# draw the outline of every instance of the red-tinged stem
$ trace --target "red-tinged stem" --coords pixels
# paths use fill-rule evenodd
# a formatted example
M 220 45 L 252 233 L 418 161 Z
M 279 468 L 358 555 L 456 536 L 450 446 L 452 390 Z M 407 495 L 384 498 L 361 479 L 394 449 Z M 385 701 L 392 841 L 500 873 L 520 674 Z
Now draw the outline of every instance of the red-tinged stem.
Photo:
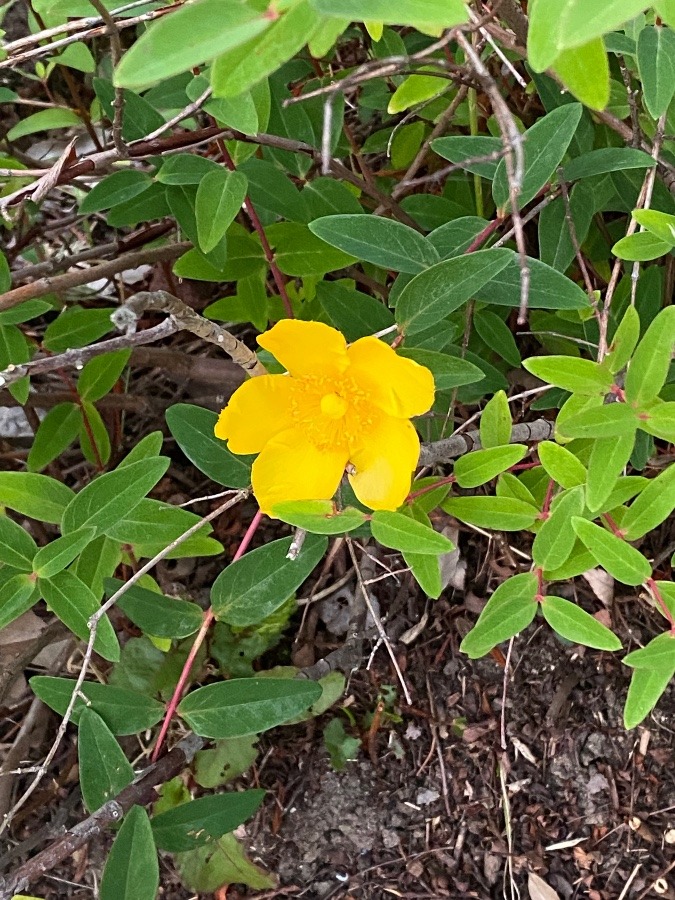
M 539 567 L 535 568 L 535 573 L 537 580 L 537 593 L 535 599 L 537 603 L 542 603 L 546 598 L 544 591 L 543 569 Z
M 471 253 L 477 250 L 490 236 L 494 232 L 503 224 L 504 219 L 497 217 L 495 219 L 490 221 L 486 227 L 480 232 L 466 250 L 465 254 Z
M 446 484 L 452 484 L 456 482 L 456 477 L 453 475 L 452 475 L 439 479 L 432 484 L 427 485 L 414 492 L 410 493 L 406 499 L 405 503 L 410 503 L 418 497 Z
M 204 619 L 186 660 L 171 698 L 167 706 L 165 715 L 155 747 L 152 754 L 151 761 L 156 762 L 163 744 L 167 732 L 183 694 L 194 662 L 215 617 L 211 607 L 204 613 Z M 232 562 L 236 562 L 244 554 L 260 523 L 263 513 L 258 509 L 233 557 Z
M 544 521 L 548 519 L 550 515 L 550 506 L 553 498 L 553 494 L 555 483 L 553 479 L 550 479 L 548 484 L 544 501 L 541 514 L 540 514 L 539 518 Z
M 669 608 L 665 602 L 654 579 L 650 577 L 646 580 L 645 584 L 653 596 L 669 624 L 671 634 L 675 637 L 675 619 Z
M 609 514 L 606 513 L 602 515 L 604 519 L 614 535 L 622 540 L 625 539 L 625 535 L 618 525 L 614 520 Z
M 267 262 L 283 303 L 287 318 L 294 318 L 294 314 L 284 278 L 277 264 L 274 253 L 270 245 L 261 222 L 250 198 L 246 196 L 243 203 L 244 208 L 259 239 Z M 222 139 L 218 139 L 216 143 L 225 164 L 230 171 L 235 171 L 236 167 L 231 155 Z

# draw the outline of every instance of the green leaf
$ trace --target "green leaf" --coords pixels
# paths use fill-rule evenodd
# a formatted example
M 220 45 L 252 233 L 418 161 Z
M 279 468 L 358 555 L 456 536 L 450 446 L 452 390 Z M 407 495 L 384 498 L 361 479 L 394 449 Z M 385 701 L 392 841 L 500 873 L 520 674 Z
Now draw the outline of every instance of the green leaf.
M 261 622 L 282 606 L 311 573 L 323 556 L 327 547 L 327 538 L 316 535 L 308 535 L 296 559 L 287 559 L 293 538 L 286 538 L 271 542 L 246 554 L 223 570 L 211 587 L 211 602 L 216 619 L 237 627 L 244 627 Z
M 668 306 L 659 312 L 652 321 L 634 353 L 630 362 L 625 379 L 625 390 L 627 401 L 640 407 L 657 397 L 666 380 L 675 343 L 675 306 Z
M 196 892 L 213 893 L 226 884 L 244 884 L 256 890 L 269 890 L 276 886 L 275 878 L 267 874 L 250 860 L 233 834 L 228 834 L 215 842 L 177 856 L 176 865 L 183 882 L 188 889 Z
M 492 350 L 514 367 L 521 367 L 521 357 L 515 339 L 511 330 L 501 317 L 489 310 L 479 310 L 474 316 L 474 325 L 477 333 L 488 346 Z
M 275 505 L 272 510 L 274 517 L 295 526 L 317 534 L 342 534 L 353 530 L 363 524 L 366 520 L 366 514 L 352 507 L 341 510 L 336 509 L 332 501 L 316 500 L 286 501 Z
M 244 488 L 250 484 L 252 456 L 236 456 L 228 450 L 225 443 L 215 437 L 214 430 L 218 415 L 209 410 L 189 404 L 180 403 L 170 407 L 166 413 L 166 419 L 169 430 L 188 459 L 202 472 L 214 481 L 227 487 Z
M 675 216 L 651 209 L 635 209 L 632 213 L 633 218 L 642 226 L 657 237 L 672 247 L 675 247 Z
M 547 357 L 532 357 L 523 361 L 523 366 L 531 373 L 543 381 L 567 391 L 583 394 L 604 394 L 608 393 L 613 383 L 612 374 L 606 369 L 593 361 L 565 356 L 549 356 Z
M 78 762 L 80 783 L 84 805 L 90 814 L 115 797 L 134 780 L 135 773 L 119 744 L 102 718 L 94 711 L 85 707 L 80 716 L 78 735 Z
M 507 397 L 504 391 L 500 390 L 489 400 L 482 412 L 480 420 L 480 437 L 482 446 L 487 450 L 509 444 L 512 430 L 512 419 Z
M 17 523 L 4 514 L 0 514 L 0 562 L 20 571 L 33 572 L 33 559 L 38 551 L 37 545 L 29 533 Z
M 675 636 L 669 632 L 659 635 L 650 641 L 645 647 L 627 654 L 623 659 L 623 663 L 631 667 L 638 669 L 664 670 L 671 671 L 675 668 Z
M 317 29 L 321 22 L 320 18 L 307 0 L 300 0 L 283 9 L 266 31 L 242 45 L 230 49 L 216 59 L 211 70 L 211 83 L 216 97 L 235 97 L 273 73 L 300 51 Z
M 75 635 L 85 642 L 89 640 L 90 633 L 88 622 L 92 615 L 99 610 L 99 602 L 89 587 L 69 570 L 56 572 L 52 577 L 39 578 L 38 585 L 45 601 L 51 610 Z M 103 616 L 99 622 L 93 649 L 105 659 L 115 662 L 120 659 L 120 648 L 116 634 L 107 616 Z
M 570 601 L 556 596 L 548 596 L 542 602 L 542 613 L 549 625 L 562 637 L 574 643 L 601 650 L 614 651 L 621 649 L 621 643 L 614 633 L 588 613 Z
M 267 28 L 274 21 L 267 13 L 246 2 L 228 3 L 225 7 L 220 0 L 199 0 L 199 2 L 180 8 L 153 24 L 125 54 L 115 73 L 114 84 L 120 87 L 143 88 L 199 65 L 247 41 Z M 184 40 L 187 34 L 191 40 Z
M 68 109 L 59 108 L 45 110 L 29 115 L 11 128 L 6 135 L 7 141 L 15 141 L 22 137 L 43 131 L 82 125 L 82 121 L 76 113 Z
M 578 486 L 560 495 L 554 502 L 549 516 L 543 523 L 536 535 L 532 548 L 532 557 L 535 564 L 546 570 L 557 570 L 566 562 L 572 552 L 577 537 L 571 526 L 571 518 L 581 516 L 584 508 L 584 494 L 582 486 Z
M 199 185 L 206 176 L 222 172 L 222 167 L 209 158 L 187 153 L 181 153 L 168 156 L 155 176 L 157 182 L 167 185 L 177 185 L 192 184 Z
M 39 316 L 48 311 L 54 310 L 52 304 L 45 301 L 36 299 L 24 301 L 16 306 L 0 313 L 0 326 L 4 326 L 23 323 Z M 3 292 L 11 288 L 11 279 L 8 283 L 6 279 L 9 272 L 9 267 L 6 274 L 2 272 L 2 261 L 6 262 L 4 255 L 0 253 L 0 286 L 3 282 L 4 277 L 6 286 L 0 291 Z
M 43 340 L 44 346 L 54 352 L 63 352 L 68 349 L 84 347 L 100 338 L 113 329 L 113 325 L 110 319 L 111 309 L 87 309 L 77 306 L 71 306 L 64 309 L 58 317 L 48 325 Z
M 629 460 L 635 443 L 635 435 L 630 432 L 618 437 L 599 439 L 594 442 L 589 462 L 586 492 L 586 502 L 589 510 L 596 513 L 603 506 L 610 495 L 618 479 Z
M 610 74 L 607 53 L 602 39 L 598 37 L 588 43 L 576 48 L 562 51 L 556 59 L 553 69 L 573 96 L 591 109 L 602 110 L 607 106 L 610 98 Z
M 508 640 L 528 626 L 536 615 L 537 605 L 535 599 L 537 592 L 537 578 L 532 572 L 514 576 L 503 582 L 496 590 L 484 608 L 476 624 L 463 640 L 459 649 L 473 659 L 483 656 L 499 643 Z
M 81 406 L 82 414 L 82 420 L 79 433 L 80 446 L 85 458 L 95 466 L 107 465 L 111 454 L 111 444 L 107 428 L 97 408 L 90 401 L 82 400 Z
M 234 830 L 250 818 L 260 806 L 265 795 L 265 790 L 257 790 L 235 791 L 205 796 L 195 799 L 155 816 L 152 820 L 152 830 L 156 845 L 160 849 L 171 852 L 184 852 L 213 841 Z
M 117 735 L 129 735 L 138 733 L 154 726 L 164 715 L 165 705 L 143 694 L 99 683 L 85 681 L 80 690 L 87 703 L 78 697 L 74 707 L 73 722 L 78 723 L 83 709 L 90 708 L 99 714 L 113 733 Z M 34 693 L 59 715 L 64 715 L 71 698 L 75 680 L 45 676 L 35 676 L 28 681 Z
M 566 49 L 580 46 L 617 29 L 622 24 L 633 18 L 648 6 L 643 0 L 536 0 L 530 11 L 530 23 L 528 37 L 528 60 L 535 72 L 542 72 L 554 63 L 560 53 Z
M 426 30 L 434 31 L 443 28 L 449 28 L 468 21 L 468 16 L 463 3 L 458 0 L 398 0 L 394 6 L 387 0 L 312 0 L 312 4 L 316 10 L 326 16 L 336 17 L 356 21 L 380 22 L 392 25 L 409 25 Z
M 650 261 L 666 255 L 672 250 L 672 244 L 665 242 L 648 231 L 642 231 L 622 238 L 612 246 L 611 251 L 617 258 L 629 261 Z
M 2 584 L 0 584 L 0 631 L 28 610 L 39 597 L 34 581 L 28 573 L 14 575 Z
M 432 67 L 421 67 L 420 72 L 432 72 L 436 74 L 414 74 L 406 77 L 396 89 L 390 99 L 387 108 L 387 112 L 392 115 L 402 112 L 436 97 L 446 91 L 448 87 L 443 78 L 439 78 L 437 70 Z
M 437 555 L 455 550 L 454 544 L 447 538 L 421 522 L 416 521 L 401 513 L 382 510 L 378 510 L 373 513 L 371 521 L 371 531 L 375 539 L 384 546 L 406 552 L 428 555 Z
M 580 156 L 574 158 L 563 167 L 562 177 L 566 182 L 570 182 L 610 172 L 619 172 L 631 169 L 644 169 L 653 167 L 655 163 L 653 157 L 641 150 L 624 147 L 608 147 L 603 149 L 592 150 Z
M 73 443 L 77 437 L 82 419 L 81 411 L 77 403 L 65 402 L 57 405 L 48 411 L 37 430 L 28 456 L 27 465 L 30 472 L 37 472 L 44 468 Z
M 577 535 L 594 556 L 598 564 L 617 580 L 624 584 L 637 585 L 642 583 L 651 576 L 651 567 L 649 563 L 641 553 L 625 541 L 596 524 L 575 516 L 572 520 L 572 525 Z
M 613 438 L 634 435 L 636 427 L 640 424 L 636 411 L 626 403 L 617 402 L 590 409 L 566 419 L 557 426 L 558 433 L 565 438 Z
M 663 439 L 671 443 L 675 443 L 675 402 L 671 401 L 658 404 L 651 408 L 648 414 L 644 413 L 640 414 L 640 428 L 650 434 Z
M 668 468 L 652 479 L 629 508 L 621 523 L 621 527 L 626 536 L 627 540 L 636 540 L 654 529 L 669 517 L 675 507 L 675 465 L 671 464 Z
M 195 210 L 199 247 L 205 254 L 214 249 L 225 234 L 241 207 L 246 195 L 247 179 L 241 172 L 219 169 L 207 174 L 200 182 L 197 192 Z
M 185 638 L 199 630 L 203 620 L 203 612 L 197 604 L 180 599 L 171 597 L 134 585 L 117 600 L 117 605 L 131 621 L 145 633 L 154 637 L 176 639 Z M 106 592 L 110 596 L 123 586 L 123 582 L 112 578 L 107 578 L 105 582 Z
M 511 251 L 490 249 L 450 259 L 436 264 L 417 275 L 405 286 L 398 299 L 396 307 L 396 318 L 402 330 L 407 336 L 422 331 L 436 324 L 462 305 L 511 262 Z
M 570 310 L 579 309 L 589 309 L 589 298 L 581 287 L 562 273 L 536 258 L 527 257 L 527 264 L 530 271 L 529 308 L 560 309 Z M 496 272 L 494 277 L 482 287 L 475 291 L 476 299 L 489 304 L 518 308 L 520 304 L 520 266 L 517 254 L 513 251 L 503 248 L 483 252 L 508 253 L 510 258 L 507 266 Z
M 632 729 L 642 722 L 652 710 L 668 686 L 675 673 L 675 665 L 670 669 L 635 669 L 633 672 L 624 710 L 624 725 L 626 729 Z
M 97 401 L 110 392 L 121 376 L 130 358 L 131 349 L 102 354 L 88 361 L 80 373 L 77 384 L 77 389 L 81 398 L 92 403 Z
M 270 244 L 275 251 L 275 259 L 281 271 L 287 275 L 297 277 L 322 276 L 326 273 L 351 265 L 358 261 L 355 257 L 335 248 L 315 235 L 306 225 L 295 222 L 280 222 L 268 226 L 265 231 Z M 365 217 L 357 216 L 359 220 Z
M 441 260 L 436 251 L 426 238 L 410 227 L 394 220 L 374 216 L 352 215 L 336 215 L 319 218 L 309 223 L 310 231 L 327 243 L 359 259 L 393 271 L 418 274 Z
M 242 678 L 211 684 L 198 689 L 187 695 L 178 707 L 178 713 L 195 732 L 201 736 L 219 739 L 260 733 L 298 716 L 319 699 L 322 690 L 320 685 L 311 681 L 264 677 L 254 678 Z
M 481 527 L 509 531 L 520 531 L 533 525 L 539 514 L 538 508 L 526 502 L 511 497 L 492 497 L 475 496 L 471 497 L 452 497 L 442 503 L 442 509 L 461 521 Z
M 480 135 L 455 135 L 448 137 L 437 138 L 431 142 L 431 149 L 437 154 L 453 163 L 460 165 L 466 160 L 492 154 L 500 154 L 502 150 L 502 143 L 499 138 Z M 485 178 L 491 181 L 494 177 L 498 163 L 498 158 L 492 161 L 473 163 L 463 166 L 466 170 Z
M 436 249 L 441 259 L 445 259 L 461 255 L 466 252 L 478 236 L 489 224 L 485 219 L 475 216 L 463 216 L 458 219 L 451 220 L 440 226 L 427 235 L 427 239 Z
M 490 481 L 502 472 L 521 461 L 528 452 L 528 446 L 515 444 L 504 446 L 497 446 L 487 449 L 478 450 L 467 454 L 457 459 L 454 465 L 454 473 L 460 487 L 465 488 L 477 487 Z
M 124 459 L 119 462 L 117 468 L 120 469 L 133 463 L 159 455 L 163 444 L 164 437 L 161 431 L 155 431 L 148 434 L 139 441 L 134 446 Z
M 67 535 L 57 538 L 39 550 L 36 554 L 32 563 L 35 574 L 42 578 L 50 578 L 65 569 L 92 540 L 97 530 L 92 527 L 83 527 Z
M 125 141 L 132 141 L 139 140 L 164 125 L 164 117 L 143 98 L 133 91 L 129 90 L 122 91 L 123 99 L 122 136 Z M 114 117 L 115 88 L 109 80 L 101 78 L 93 78 L 93 85 L 105 116 L 113 123 Z
M 374 334 L 394 326 L 394 319 L 392 313 L 383 303 L 371 296 L 347 287 L 344 282 L 336 281 L 332 282 L 320 281 L 316 288 L 317 299 L 327 314 L 332 324 L 345 335 L 346 339 L 351 342 L 368 335 Z
M 247 771 L 255 761 L 258 755 L 255 737 L 247 736 L 217 742 L 215 748 L 200 751 L 196 753 L 194 761 L 193 770 L 195 781 L 202 787 L 211 789 L 219 787 L 231 781 Z
M 5 293 L 11 289 L 12 282 L 11 271 L 5 254 L 0 251 L 0 293 Z M 0 314 L 0 324 L 15 324 L 2 317 L 6 314 Z
M 108 209 L 132 199 L 147 190 L 153 183 L 152 179 L 146 174 L 134 169 L 125 169 L 107 176 L 97 183 L 85 197 L 80 206 L 80 214 L 87 215 L 102 210 Z
M 163 476 L 168 468 L 170 461 L 167 457 L 156 457 L 143 460 L 102 475 L 95 479 L 74 497 L 63 513 L 62 532 L 66 534 L 86 525 L 94 526 L 99 533 L 110 527 L 128 512 L 134 509 Z
M 105 529 L 106 535 L 121 543 L 138 546 L 149 545 L 160 545 L 160 549 L 167 546 L 200 522 L 201 517 L 187 510 L 151 499 L 144 499 L 127 514 Z M 211 524 L 205 523 L 195 536 L 206 536 L 213 530 Z
M 629 305 L 615 333 L 609 348 L 609 353 L 605 361 L 608 368 L 614 374 L 622 370 L 628 364 L 637 344 L 639 339 L 641 326 L 639 313 L 634 306 Z
M 100 889 L 100 900 L 155 900 L 159 886 L 159 865 L 150 822 L 145 809 L 140 806 L 133 806 L 124 819 L 112 847 L 104 868 Z
M 587 471 L 582 462 L 570 451 L 566 448 L 549 441 L 539 443 L 537 449 L 540 461 L 550 478 L 567 490 L 586 483 Z
M 644 104 L 652 118 L 656 120 L 667 110 L 675 94 L 675 32 L 670 28 L 658 25 L 654 26 L 647 25 L 640 31 L 637 42 L 637 62 Z
M 525 132 L 523 148 L 524 152 L 524 175 L 518 202 L 520 208 L 526 205 L 552 177 L 566 152 L 578 126 L 583 108 L 581 104 L 569 103 L 552 110 Z M 498 165 L 492 187 L 494 202 L 498 209 L 505 207 L 509 201 L 509 192 L 506 163 L 503 158 Z
M 0 472 L 0 504 L 8 507 L 23 515 L 51 524 L 60 524 L 64 511 L 75 495 L 71 489 L 55 479 L 41 474 L 17 472 Z
M 482 380 L 484 376 L 483 371 L 473 364 L 464 359 L 431 350 L 402 348 L 397 351 L 398 355 L 413 360 L 429 369 L 433 373 L 435 386 L 437 391 L 443 391 Z

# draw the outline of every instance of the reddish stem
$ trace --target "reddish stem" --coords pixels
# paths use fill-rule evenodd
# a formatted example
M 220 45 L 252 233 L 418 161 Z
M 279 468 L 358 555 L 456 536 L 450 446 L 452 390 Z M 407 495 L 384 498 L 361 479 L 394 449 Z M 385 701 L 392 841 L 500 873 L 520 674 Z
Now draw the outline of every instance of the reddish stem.
M 663 599 L 656 583 L 654 579 L 650 577 L 646 580 L 645 584 L 652 594 L 669 624 L 671 635 L 675 636 L 675 620 L 669 608 Z
M 490 236 L 494 232 L 503 224 L 504 219 L 497 217 L 495 219 L 490 221 L 486 227 L 480 232 L 466 250 L 465 254 L 471 253 L 477 250 Z
M 615 536 L 623 540 L 625 539 L 625 535 L 618 525 L 614 520 L 609 514 L 605 513 L 603 517 L 606 522 Z
M 259 237 L 263 251 L 284 306 L 288 318 L 295 318 L 291 302 L 287 292 L 285 280 L 276 262 L 274 254 L 265 233 L 264 228 L 250 199 L 247 195 L 244 200 L 243 205 L 254 229 Z M 217 139 L 216 143 L 225 164 L 230 171 L 235 171 L 236 167 L 234 161 L 222 139 Z
M 453 475 L 452 475 L 439 479 L 432 484 L 430 484 L 414 492 L 410 493 L 406 499 L 406 503 L 411 503 L 418 497 L 446 484 L 452 484 L 456 482 L 456 477 Z
M 160 731 L 151 759 L 153 763 L 157 760 L 167 732 L 185 688 L 194 662 L 201 646 L 215 617 L 211 607 L 205 612 L 203 621 L 186 660 L 175 688 L 167 707 Z M 262 513 L 259 509 L 250 524 L 232 559 L 232 563 L 237 561 L 244 554 L 262 519 Z

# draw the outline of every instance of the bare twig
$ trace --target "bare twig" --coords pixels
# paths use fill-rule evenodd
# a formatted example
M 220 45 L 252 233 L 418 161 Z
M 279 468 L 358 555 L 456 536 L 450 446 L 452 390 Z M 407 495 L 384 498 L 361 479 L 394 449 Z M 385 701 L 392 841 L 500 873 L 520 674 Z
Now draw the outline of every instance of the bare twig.
M 101 0 L 88 0 L 96 10 L 107 27 L 110 38 L 111 61 L 113 70 L 118 66 L 122 56 L 122 47 L 118 25 L 112 15 Z M 122 136 L 122 131 L 124 107 L 124 92 L 122 88 L 114 87 L 112 132 L 113 144 L 122 159 L 128 158 L 128 150 Z
M 108 826 L 119 823 L 125 813 L 135 805 L 145 806 L 157 798 L 156 786 L 164 783 L 182 772 L 192 761 L 196 752 L 202 749 L 207 741 L 191 733 L 183 739 L 164 757 L 144 770 L 131 785 L 45 849 L 20 867 L 4 881 L 0 878 L 0 900 L 10 900 L 70 856 L 77 850 L 102 833 Z
M 476 429 L 462 434 L 456 434 L 450 437 L 433 442 L 422 444 L 419 459 L 419 466 L 429 466 L 449 461 L 460 456 L 481 448 L 480 432 Z M 534 422 L 514 425 L 512 430 L 510 443 L 537 443 L 551 438 L 554 433 L 555 423 L 541 419 Z
M 124 271 L 136 268 L 140 265 L 172 260 L 192 247 L 191 242 L 181 242 L 132 252 L 94 266 L 57 276 L 41 278 L 29 284 L 20 286 L 0 295 L 0 310 L 9 309 L 29 299 L 34 299 L 50 293 L 57 293 L 103 279 L 109 278 Z

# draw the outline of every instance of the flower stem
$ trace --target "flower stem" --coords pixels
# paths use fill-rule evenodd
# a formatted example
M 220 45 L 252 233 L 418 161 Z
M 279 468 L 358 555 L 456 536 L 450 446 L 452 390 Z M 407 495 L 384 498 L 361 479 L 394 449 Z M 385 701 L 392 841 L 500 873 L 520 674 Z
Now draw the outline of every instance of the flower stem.
M 156 762 L 163 744 L 167 732 L 176 710 L 180 702 L 196 657 L 215 618 L 212 607 L 205 612 L 202 624 L 191 648 L 180 675 L 172 696 L 168 704 L 157 741 L 152 754 L 151 761 Z M 262 512 L 258 510 L 251 522 L 232 559 L 233 563 L 240 559 L 248 547 L 262 519 Z

